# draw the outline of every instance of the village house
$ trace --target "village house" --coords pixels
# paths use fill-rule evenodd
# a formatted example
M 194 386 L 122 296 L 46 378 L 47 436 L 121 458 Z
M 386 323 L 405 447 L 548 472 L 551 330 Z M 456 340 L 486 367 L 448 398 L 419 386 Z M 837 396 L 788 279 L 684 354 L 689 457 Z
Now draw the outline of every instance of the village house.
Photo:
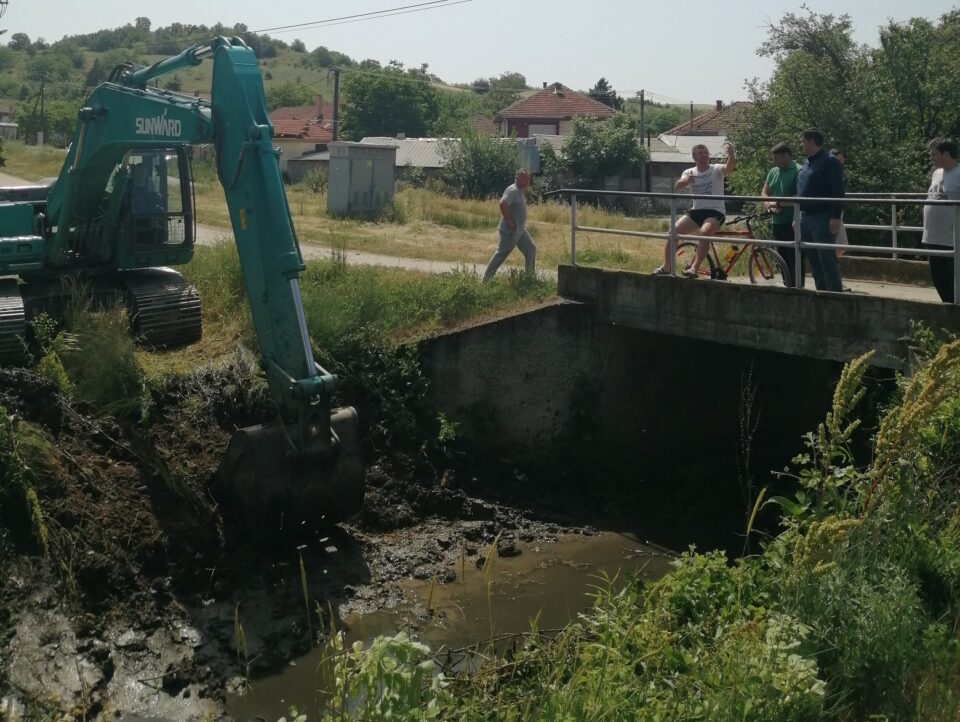
M 500 111 L 494 118 L 494 122 L 498 124 L 501 137 L 508 137 L 514 134 L 519 138 L 527 138 L 536 135 L 569 135 L 574 117 L 591 117 L 602 120 L 610 119 L 614 114 L 614 110 L 606 105 L 574 91 L 559 83 L 548 85 L 544 83 L 543 89 L 530 96 L 517 101 Z
M 324 104 L 322 96 L 318 95 L 315 103 L 311 105 L 279 108 L 271 112 L 269 117 L 274 129 L 274 145 L 281 149 L 280 171 L 287 174 L 289 161 L 310 154 L 326 150 L 333 137 L 333 127 L 332 122 L 333 110 L 331 105 Z

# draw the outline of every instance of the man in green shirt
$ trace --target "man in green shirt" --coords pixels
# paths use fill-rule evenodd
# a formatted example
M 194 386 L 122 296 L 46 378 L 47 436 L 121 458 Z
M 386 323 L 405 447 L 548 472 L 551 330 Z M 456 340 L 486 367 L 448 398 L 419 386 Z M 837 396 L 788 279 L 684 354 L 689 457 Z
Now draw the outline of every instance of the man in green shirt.
M 774 167 L 769 170 L 761 193 L 762 197 L 789 197 L 797 194 L 799 165 L 794 159 L 790 147 L 785 143 L 778 143 L 771 150 Z M 763 205 L 769 211 L 774 212 L 772 220 L 772 234 L 774 240 L 794 241 L 794 206 L 770 200 Z M 777 251 L 781 254 L 789 270 L 791 282 L 795 277 L 795 250 L 787 247 L 778 247 Z M 805 252 L 801 250 L 801 264 L 800 287 L 803 287 L 805 278 Z

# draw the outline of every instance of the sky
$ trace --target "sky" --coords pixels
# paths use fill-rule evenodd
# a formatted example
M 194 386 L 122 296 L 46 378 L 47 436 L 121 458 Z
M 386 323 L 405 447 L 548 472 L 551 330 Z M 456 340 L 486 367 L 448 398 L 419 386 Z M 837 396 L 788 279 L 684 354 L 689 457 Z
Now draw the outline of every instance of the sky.
M 448 83 L 467 82 L 509 71 L 522 73 L 532 87 L 557 81 L 575 89 L 589 89 L 603 76 L 621 96 L 632 96 L 643 88 L 650 99 L 666 102 L 712 103 L 746 99 L 745 79 L 770 77 L 772 62 L 755 54 L 769 25 L 800 5 L 794 0 L 687 0 L 676 4 L 635 0 L 441 0 L 416 8 L 423 0 L 354 0 L 334 3 L 315 0 L 279 0 L 239 3 L 234 0 L 164 0 L 154 3 L 131 3 L 127 0 L 97 0 L 91 4 L 71 0 L 0 0 L 8 4 L 0 25 L 10 35 L 19 32 L 53 41 L 63 37 L 133 23 L 137 16 L 149 17 L 154 28 L 177 22 L 202 25 L 245 23 L 253 31 L 398 8 L 396 15 L 267 33 L 290 42 L 300 38 L 310 50 L 321 45 L 358 59 L 397 60 L 411 67 L 428 62 L 431 71 Z M 954 6 L 947 0 L 832 0 L 807 0 L 807 5 L 816 12 L 851 15 L 857 41 L 876 46 L 879 26 L 917 16 L 935 20 Z

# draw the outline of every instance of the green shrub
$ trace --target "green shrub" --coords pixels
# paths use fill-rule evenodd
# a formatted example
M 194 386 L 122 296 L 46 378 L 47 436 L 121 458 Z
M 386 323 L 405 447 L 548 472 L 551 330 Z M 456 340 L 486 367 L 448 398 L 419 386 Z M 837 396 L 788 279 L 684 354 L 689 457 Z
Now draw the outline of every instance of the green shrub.
M 324 169 L 316 169 L 310 171 L 305 174 L 301 182 L 304 187 L 308 189 L 311 193 L 318 194 L 326 193 L 328 186 L 328 172 Z
M 63 353 L 62 360 L 73 386 L 75 399 L 90 404 L 97 412 L 141 420 L 147 412 L 149 399 L 142 370 L 136 358 L 134 341 L 130 333 L 130 324 L 124 308 L 117 306 L 98 311 L 91 310 L 89 305 L 81 303 L 70 310 L 68 325 L 76 340 L 76 346 Z
M 505 140 L 483 135 L 467 134 L 457 142 L 444 144 L 441 149 L 446 159 L 446 165 L 442 173 L 442 178 L 447 190 L 451 195 L 462 198 L 485 199 L 499 196 L 507 186 L 513 182 L 518 166 L 518 157 L 516 144 L 510 140 Z

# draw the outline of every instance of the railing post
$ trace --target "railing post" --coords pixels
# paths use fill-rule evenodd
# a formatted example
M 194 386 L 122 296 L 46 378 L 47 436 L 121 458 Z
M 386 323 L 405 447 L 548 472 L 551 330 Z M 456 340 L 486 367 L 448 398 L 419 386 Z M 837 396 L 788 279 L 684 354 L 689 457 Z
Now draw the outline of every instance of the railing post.
M 676 231 L 677 219 L 676 198 L 670 198 L 670 230 L 667 244 L 669 263 L 671 270 L 671 275 L 676 276 L 677 274 L 676 264 L 677 254 L 677 235 Z
M 573 193 L 570 200 L 571 204 L 571 218 L 570 257 L 571 265 L 576 266 L 576 240 L 577 218 L 577 195 Z
M 957 248 L 960 247 L 960 229 L 960 204 L 954 207 L 954 234 L 953 253 L 952 257 L 953 263 L 953 278 L 954 300 L 955 305 L 960 304 L 960 265 L 957 258 Z
M 801 288 L 803 270 L 803 264 L 801 246 L 802 237 L 801 228 L 801 214 L 798 206 L 794 204 L 794 247 L 793 251 L 794 255 L 794 288 Z
M 892 246 L 894 250 L 892 256 L 895 261 L 898 257 L 896 250 L 898 247 L 898 232 L 897 209 L 897 205 L 895 202 L 891 204 L 891 216 L 892 238 Z

